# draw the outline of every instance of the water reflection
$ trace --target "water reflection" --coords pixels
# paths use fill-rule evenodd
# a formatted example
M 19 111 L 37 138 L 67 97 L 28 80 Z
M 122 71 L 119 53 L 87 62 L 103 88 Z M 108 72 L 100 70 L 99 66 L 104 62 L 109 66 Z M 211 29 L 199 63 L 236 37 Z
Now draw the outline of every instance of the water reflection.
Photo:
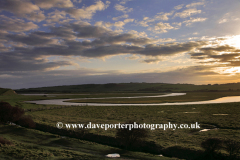
M 40 104 L 61 105 L 68 105 L 87 106 L 128 106 L 148 106 L 167 105 L 185 105 L 202 104 L 206 104 L 223 103 L 240 102 L 240 96 L 234 96 L 224 97 L 213 100 L 203 101 L 189 102 L 185 102 L 167 103 L 160 103 L 142 104 L 118 104 L 100 103 L 81 103 L 63 102 L 66 101 L 72 100 L 91 99 L 100 99 L 119 98 L 139 98 L 158 97 L 177 96 L 184 95 L 187 93 L 172 93 L 170 94 L 154 96 L 145 96 L 127 97 L 115 97 L 97 98 L 89 98 L 71 99 L 59 99 L 45 100 L 27 101 L 25 102 L 30 103 Z

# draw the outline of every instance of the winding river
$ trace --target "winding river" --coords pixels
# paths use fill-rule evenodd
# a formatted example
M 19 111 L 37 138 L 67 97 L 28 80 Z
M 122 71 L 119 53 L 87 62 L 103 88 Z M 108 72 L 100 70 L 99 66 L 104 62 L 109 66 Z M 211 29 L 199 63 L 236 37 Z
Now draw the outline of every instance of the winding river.
M 122 98 L 142 98 L 159 97 L 178 96 L 184 95 L 187 93 L 171 93 L 169 94 L 153 96 L 143 96 L 125 97 L 114 97 L 96 98 L 87 98 L 69 99 L 59 99 L 45 100 L 27 101 L 25 102 L 30 103 L 40 104 L 51 105 L 66 105 L 85 106 L 148 106 L 167 105 L 185 105 L 204 104 L 225 103 L 238 102 L 240 102 L 240 96 L 232 96 L 224 97 L 213 100 L 201 101 L 189 102 L 185 102 L 167 103 L 160 103 L 142 104 L 119 104 L 101 103 L 83 103 L 65 102 L 66 101 L 74 100 L 93 99 L 103 99 Z

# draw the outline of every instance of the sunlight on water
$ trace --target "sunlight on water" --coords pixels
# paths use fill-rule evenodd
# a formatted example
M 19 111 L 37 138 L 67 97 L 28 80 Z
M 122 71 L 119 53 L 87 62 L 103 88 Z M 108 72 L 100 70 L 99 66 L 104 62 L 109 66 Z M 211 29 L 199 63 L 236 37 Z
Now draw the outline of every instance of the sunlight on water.
M 44 104 L 59 105 L 68 105 L 87 106 L 127 106 L 147 106 L 166 105 L 183 105 L 202 104 L 206 104 L 223 103 L 240 102 L 240 96 L 230 96 L 228 97 L 223 97 L 218 99 L 205 101 L 187 102 L 168 103 L 161 103 L 143 104 L 117 104 L 99 103 L 77 103 L 65 102 L 63 101 L 77 100 L 75 99 L 59 99 L 45 100 L 29 101 L 25 101 L 28 103 Z M 177 96 L 184 95 L 187 93 L 172 93 L 170 94 L 155 96 L 154 97 L 158 97 Z M 96 99 L 104 99 L 113 98 L 114 97 L 108 97 L 106 98 L 94 98 Z M 154 96 L 140 96 L 143 97 L 152 97 Z M 120 97 L 123 98 L 134 98 L 132 97 Z M 138 97 L 133 97 L 136 98 L 140 98 Z M 90 99 L 95 99 L 93 98 L 89 98 Z M 88 99 L 88 98 L 84 98 L 84 99 Z M 77 99 L 80 100 L 82 99 Z

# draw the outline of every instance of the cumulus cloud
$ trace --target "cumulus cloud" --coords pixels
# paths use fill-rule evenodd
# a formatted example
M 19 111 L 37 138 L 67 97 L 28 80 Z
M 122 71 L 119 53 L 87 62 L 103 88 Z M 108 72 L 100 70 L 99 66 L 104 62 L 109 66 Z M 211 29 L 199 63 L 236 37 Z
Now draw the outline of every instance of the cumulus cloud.
M 158 23 L 153 27 L 149 27 L 148 30 L 153 31 L 155 33 L 165 33 L 169 31 L 167 30 L 176 29 L 178 28 L 175 28 L 168 23 L 158 22 L 160 23 Z
M 15 32 L 23 32 L 33 30 L 38 28 L 38 26 L 32 22 L 25 22 L 24 20 L 20 19 L 7 17 L 3 15 L 0 15 L 0 30 Z
M 30 59 L 26 59 L 26 57 L 22 57 L 24 56 L 9 53 L 8 55 L 3 54 L 0 58 L 0 71 L 5 71 L 3 72 L 10 71 L 43 71 L 52 70 L 57 68 L 61 66 L 71 65 L 71 63 L 66 61 L 50 62 L 49 63 L 46 59 L 36 60 Z
M 124 22 L 125 23 L 133 22 L 135 20 L 133 19 L 125 19 Z
M 102 1 L 97 1 L 96 3 L 90 6 L 83 8 L 79 9 L 75 8 L 70 8 L 65 10 L 65 12 L 69 14 L 73 17 L 77 19 L 91 19 L 94 14 L 98 11 L 100 11 L 104 10 L 109 6 L 110 2 L 108 0 L 105 5 Z
M 192 17 L 188 20 L 183 21 L 183 24 L 184 22 L 186 26 L 189 26 L 193 23 L 199 22 L 203 22 L 207 20 L 207 18 L 203 18 L 197 17 L 199 18 L 192 18 Z
M 123 5 L 117 4 L 115 5 L 115 9 L 122 12 L 126 14 L 128 12 L 130 12 L 134 9 L 132 8 L 124 7 Z
M 202 2 L 196 2 L 186 5 L 187 8 L 195 7 L 200 5 L 204 5 L 205 4 L 202 0 Z
M 144 17 L 142 21 L 134 21 L 139 25 L 145 27 L 147 27 L 151 25 L 155 25 L 154 24 L 153 22 L 163 20 L 167 21 L 168 19 L 169 21 L 169 16 L 173 15 L 174 12 L 173 11 L 171 12 L 161 12 L 156 15 L 152 18 L 146 17 Z M 160 23 L 162 23 L 161 21 Z
M 135 19 L 126 19 L 123 21 L 118 21 L 113 23 L 107 22 L 99 21 L 95 23 L 95 26 L 103 27 L 104 28 L 109 29 L 114 26 L 115 27 L 119 29 L 122 29 L 125 24 L 131 22 L 135 21 L 133 20 Z
M 24 46 L 14 47 L 14 50 L 2 52 L 0 56 L 1 62 L 4 62 L 1 67 L 7 68 L 6 64 L 13 64 L 15 63 L 24 66 L 19 68 L 18 65 L 12 65 L 9 69 L 23 70 L 27 68 L 28 64 L 33 65 L 32 70 L 39 68 L 39 69 L 48 69 L 55 68 L 62 65 L 70 65 L 71 63 L 67 61 L 55 62 L 47 62 L 45 58 L 53 56 L 77 56 L 91 58 L 100 58 L 108 56 L 114 56 L 124 54 L 129 54 L 149 56 L 169 56 L 181 53 L 185 53 L 206 44 L 202 42 L 174 43 L 159 45 L 154 45 L 158 40 L 148 38 L 139 36 L 137 33 L 129 33 L 119 34 L 101 27 L 95 26 L 85 23 L 75 23 L 57 27 L 51 27 L 49 32 L 44 32 L 36 31 L 26 35 L 22 35 L 6 34 L 7 40 L 18 43 L 22 43 L 34 47 L 28 47 Z M 76 38 L 93 38 L 93 40 L 76 41 Z M 149 60 L 144 61 L 149 63 L 155 60 Z M 46 68 L 41 67 L 46 63 Z
M 20 16 L 31 13 L 34 11 L 38 11 L 40 10 L 38 6 L 26 0 L 3 0 L 1 1 L 0 2 L 0 8 L 1 10 L 5 10 L 13 13 L 17 15 L 21 15 Z
M 49 0 L 51 1 L 47 0 L 34 0 L 35 4 L 39 6 L 41 8 L 48 9 L 54 7 L 62 8 L 66 8 L 73 7 L 73 2 L 72 4 L 71 0 Z
M 199 52 L 193 52 L 190 54 L 192 59 L 195 59 L 200 60 L 201 63 L 212 63 L 212 64 L 216 63 L 221 64 L 227 66 L 236 66 L 239 64 L 240 54 L 239 50 L 238 50 L 234 47 L 226 45 L 222 46 L 208 47 L 205 47 L 199 48 Z
M 189 8 L 191 9 L 187 9 L 181 12 L 179 12 L 175 13 L 174 17 L 178 17 L 183 18 L 189 17 L 193 15 L 201 13 L 201 10 L 197 10 L 196 8 Z
M 183 8 L 184 4 L 180 4 L 182 5 L 175 6 L 174 9 L 179 10 Z
M 130 17 L 126 14 L 124 14 L 124 15 L 116 17 L 113 17 L 112 20 L 116 21 L 122 18 L 126 18 Z
M 66 12 L 64 11 L 55 10 L 55 11 L 48 13 L 48 16 L 46 21 L 49 23 L 55 22 L 59 22 L 61 20 L 65 19 L 66 21 Z
M 31 20 L 40 22 L 41 21 L 45 19 L 45 17 L 42 11 L 40 11 L 40 8 L 36 5 L 27 0 L 3 0 L 1 1 L 0 2 L 0 11 L 3 10 L 10 12 L 14 14 L 19 17 L 23 17 L 28 19 Z
M 127 32 L 131 34 L 132 34 L 137 37 L 147 37 L 149 36 L 145 33 L 147 32 L 141 31 L 143 32 L 139 32 L 134 30 L 130 30 L 130 31 Z
M 165 21 L 169 20 L 168 16 L 170 16 L 174 13 L 173 12 L 167 13 L 162 12 L 158 13 L 156 16 L 155 14 L 154 20 L 165 20 Z
M 58 42 L 58 40 L 56 39 L 52 39 L 51 40 L 52 36 L 45 34 L 43 33 L 45 32 L 34 32 L 36 33 L 32 33 L 28 35 L 14 34 L 10 34 L 6 36 L 7 39 L 11 41 L 16 42 L 22 43 L 27 45 L 38 46 L 54 44 L 57 44 Z

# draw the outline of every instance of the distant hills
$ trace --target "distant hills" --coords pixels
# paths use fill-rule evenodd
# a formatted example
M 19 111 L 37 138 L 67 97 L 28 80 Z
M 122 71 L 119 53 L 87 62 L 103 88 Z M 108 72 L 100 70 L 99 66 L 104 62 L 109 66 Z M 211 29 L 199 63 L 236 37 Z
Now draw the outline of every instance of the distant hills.
M 17 93 L 15 91 L 10 89 L 0 88 L 0 96 L 3 95 L 14 95 Z
M 217 84 L 211 85 L 212 84 L 205 85 L 183 84 L 176 84 L 156 83 L 110 83 L 106 84 L 95 84 L 73 85 L 60 86 L 46 87 L 37 88 L 21 89 L 15 91 L 18 93 L 84 93 L 88 92 L 91 93 L 112 92 L 183 92 L 202 91 L 206 92 L 221 91 L 240 91 L 240 83 Z

